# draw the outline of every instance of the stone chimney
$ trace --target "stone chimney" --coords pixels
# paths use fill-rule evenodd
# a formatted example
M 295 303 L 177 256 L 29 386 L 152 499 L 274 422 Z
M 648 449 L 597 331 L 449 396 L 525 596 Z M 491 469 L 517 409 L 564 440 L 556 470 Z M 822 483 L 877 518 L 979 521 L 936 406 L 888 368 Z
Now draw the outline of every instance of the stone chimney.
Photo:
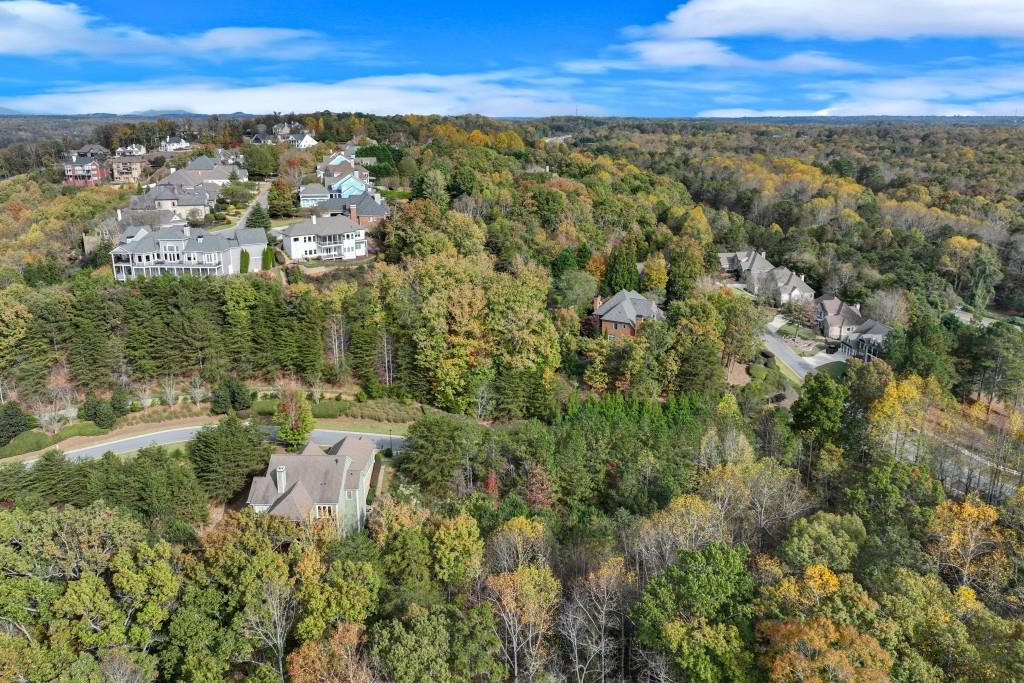
M 354 222 L 358 222 L 358 216 L 357 205 L 353 203 L 349 205 L 349 218 Z
M 286 467 L 283 465 L 278 465 L 276 468 L 276 477 L 277 491 L 279 495 L 283 495 L 287 487 Z
M 593 299 L 593 311 L 596 313 L 603 303 L 603 299 L 600 295 L 596 295 Z

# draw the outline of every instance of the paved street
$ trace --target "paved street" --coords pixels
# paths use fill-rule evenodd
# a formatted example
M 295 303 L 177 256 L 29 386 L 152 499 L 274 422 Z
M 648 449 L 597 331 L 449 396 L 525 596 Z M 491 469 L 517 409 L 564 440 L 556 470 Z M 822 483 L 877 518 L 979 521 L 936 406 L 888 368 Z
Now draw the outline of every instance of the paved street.
M 127 453 L 152 445 L 165 445 L 179 443 L 191 440 L 202 427 L 192 426 L 156 431 L 144 435 L 134 436 L 64 452 L 69 458 L 80 459 L 95 459 L 101 457 L 105 452 L 110 451 L 116 454 Z M 404 438 L 400 436 L 390 436 L 386 433 L 382 434 L 374 434 L 324 429 L 315 429 L 312 434 L 312 440 L 321 445 L 333 444 L 345 436 L 354 435 L 368 436 L 374 439 L 380 449 L 391 447 L 398 451 L 404 443 Z M 29 464 L 35 461 L 25 461 Z
M 810 373 L 814 371 L 813 367 L 787 345 L 777 335 L 777 331 L 785 321 L 777 316 L 767 327 L 762 337 L 768 350 L 775 354 L 777 360 L 790 368 L 802 380 Z

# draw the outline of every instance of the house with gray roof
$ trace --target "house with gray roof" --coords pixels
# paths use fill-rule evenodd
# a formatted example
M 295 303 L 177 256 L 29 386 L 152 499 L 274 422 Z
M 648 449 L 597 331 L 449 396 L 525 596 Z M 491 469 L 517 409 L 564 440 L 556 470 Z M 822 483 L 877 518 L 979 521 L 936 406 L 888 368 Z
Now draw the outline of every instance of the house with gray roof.
M 371 438 L 359 435 L 350 435 L 327 448 L 326 452 L 311 440 L 299 454 L 275 454 L 271 458 L 264 476 L 254 477 L 246 503 L 254 512 L 282 516 L 298 523 L 306 523 L 321 519 L 334 520 L 340 532 L 347 533 L 358 531 L 365 526 L 370 510 L 367 501 L 375 456 L 378 449 Z
M 665 320 L 665 315 L 655 302 L 632 290 L 621 290 L 605 301 L 599 296 L 594 298 L 594 317 L 598 323 L 600 333 L 612 337 L 635 336 L 643 322 L 650 320 Z
M 792 303 L 794 304 L 813 301 L 816 291 L 806 283 L 803 275 L 798 275 L 785 266 L 778 266 L 762 274 L 753 281 L 754 287 L 753 294 L 763 296 L 777 306 L 782 306 Z
M 733 252 L 719 252 L 718 256 L 721 268 L 725 272 L 736 276 L 738 280 L 745 281 L 748 276 L 761 274 L 770 271 L 775 267 L 766 257 L 765 252 L 759 252 L 752 250 L 745 250 Z
M 128 223 L 111 253 L 114 278 L 123 281 L 141 277 L 150 277 L 168 274 L 176 276 L 216 276 L 260 271 L 263 251 L 267 248 L 266 232 L 261 229 L 240 228 L 211 232 L 204 229 L 191 227 L 172 212 L 174 218 L 170 224 L 155 227 L 151 225 Z
M 204 155 L 194 159 L 184 167 L 184 172 L 188 173 L 204 182 L 214 183 L 220 186 L 231 182 L 233 178 L 243 182 L 248 180 L 248 171 L 235 165 L 221 163 L 220 161 Z
M 385 199 L 375 192 L 366 192 L 351 196 L 347 198 L 333 197 L 319 203 L 315 207 L 317 212 L 322 215 L 345 215 L 362 226 L 368 228 L 380 222 L 390 214 L 390 210 Z
M 315 259 L 334 260 L 348 260 L 366 256 L 368 252 L 367 245 L 366 231 L 361 225 L 345 216 L 340 215 L 324 217 L 312 215 L 309 219 L 286 227 L 279 231 L 282 236 L 282 246 L 287 256 L 294 261 L 302 261 Z
M 327 202 L 330 198 L 330 194 L 327 188 L 321 183 L 310 183 L 312 184 L 302 185 L 299 190 L 299 199 L 301 208 L 313 208 L 320 204 Z
M 177 136 L 167 136 L 165 140 L 160 142 L 159 149 L 162 152 L 174 152 L 187 151 L 191 149 L 191 144 L 182 138 Z
M 826 294 L 815 299 L 815 315 L 817 324 L 822 335 L 835 340 L 841 340 L 865 321 L 861 314 L 859 304 L 851 305 L 845 303 L 834 294 Z
M 886 339 L 892 328 L 878 321 L 867 319 L 844 337 L 842 341 L 842 348 L 844 352 L 855 357 L 870 361 L 879 356 L 884 349 Z

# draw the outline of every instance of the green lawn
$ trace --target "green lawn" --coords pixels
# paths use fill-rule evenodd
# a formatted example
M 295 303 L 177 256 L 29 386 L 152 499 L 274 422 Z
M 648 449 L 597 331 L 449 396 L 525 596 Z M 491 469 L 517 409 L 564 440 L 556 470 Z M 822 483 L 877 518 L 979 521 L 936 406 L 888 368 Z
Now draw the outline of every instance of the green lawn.
M 818 339 L 819 335 L 813 331 L 809 329 L 789 322 L 777 331 L 780 336 L 793 336 L 808 340 Z
M 390 433 L 396 436 L 406 436 L 409 425 L 404 423 L 389 423 L 348 418 L 316 419 L 316 427 L 321 428 L 364 433 L 386 434 Z
M 820 373 L 825 373 L 830 375 L 833 379 L 838 380 L 843 377 L 848 367 L 846 363 L 838 361 L 836 362 L 832 362 L 818 367 L 817 370 Z

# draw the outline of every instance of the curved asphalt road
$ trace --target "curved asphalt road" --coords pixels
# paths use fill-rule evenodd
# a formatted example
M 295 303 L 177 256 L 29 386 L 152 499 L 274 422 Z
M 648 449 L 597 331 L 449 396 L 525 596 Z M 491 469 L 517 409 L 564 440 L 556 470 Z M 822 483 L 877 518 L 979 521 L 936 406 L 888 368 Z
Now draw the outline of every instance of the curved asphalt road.
M 192 426 L 157 431 L 142 435 L 134 436 L 94 445 L 65 451 L 66 457 L 82 460 L 95 459 L 110 451 L 116 454 L 127 453 L 152 445 L 167 445 L 191 440 L 203 426 Z M 404 443 L 404 437 L 395 435 L 355 432 L 326 429 L 314 429 L 310 438 L 316 443 L 322 445 L 334 444 L 342 438 L 350 435 L 371 437 L 381 449 L 391 447 L 396 451 L 401 449 Z M 35 460 L 24 462 L 30 466 Z

